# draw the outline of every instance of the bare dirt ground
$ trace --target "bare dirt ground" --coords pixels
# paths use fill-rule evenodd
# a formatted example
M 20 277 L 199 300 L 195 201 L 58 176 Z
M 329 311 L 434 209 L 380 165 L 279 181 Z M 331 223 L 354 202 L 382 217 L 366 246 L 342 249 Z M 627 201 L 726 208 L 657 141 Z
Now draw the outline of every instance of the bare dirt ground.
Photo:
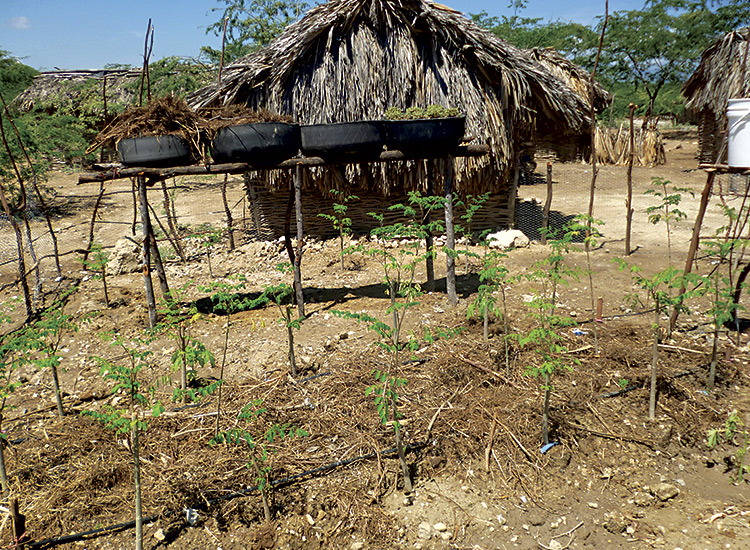
M 171 288 L 188 286 L 186 301 L 197 303 L 201 313 L 190 331 L 221 359 L 229 321 L 221 421 L 223 430 L 236 425 L 238 411 L 252 399 L 263 399 L 268 422 L 289 422 L 306 430 L 310 436 L 272 444 L 271 479 L 283 481 L 274 491 L 274 522 L 267 525 L 242 446 L 209 446 L 216 420 L 216 395 L 190 409 L 171 403 L 143 436 L 143 490 L 147 548 L 362 548 L 483 549 L 582 548 L 743 549 L 750 539 L 750 489 L 729 482 L 738 446 L 707 449 L 706 430 L 723 425 L 730 411 L 749 412 L 747 336 L 738 347 L 727 335 L 722 336 L 717 390 L 705 392 L 713 328 L 702 304 L 680 319 L 677 332 L 660 348 L 657 420 L 648 421 L 648 378 L 652 351 L 649 306 L 632 307 L 623 298 L 636 290 L 629 275 L 620 272 L 611 260 L 623 255 L 625 168 L 601 168 L 595 214 L 604 221 L 602 242 L 592 253 L 595 295 L 604 298 L 604 322 L 597 325 L 599 352 L 595 351 L 588 278 L 560 290 L 561 308 L 580 321 L 579 334 L 567 329 L 563 335 L 574 369 L 555 380 L 552 401 L 552 449 L 541 454 L 541 382 L 522 373 L 538 360 L 533 352 L 510 345 L 510 369 L 506 368 L 502 320 L 492 320 L 490 343 L 483 343 L 481 322 L 466 315 L 478 287 L 478 260 L 459 260 L 459 306 L 450 307 L 444 293 L 444 255 L 437 260 L 438 291 L 423 295 L 407 317 L 407 329 L 420 334 L 423 327 L 463 330 L 458 336 L 421 347 L 399 373 L 409 381 L 400 396 L 415 491 L 405 496 L 393 453 L 377 454 L 394 446 L 392 429 L 381 425 L 372 399 L 364 391 L 386 359 L 366 327 L 335 315 L 333 311 L 365 312 L 385 320 L 388 303 L 377 262 L 361 256 L 347 258 L 347 270 L 340 270 L 337 241 L 308 243 L 303 263 L 309 315 L 295 337 L 302 372 L 296 381 L 289 375 L 285 330 L 276 322 L 280 311 L 270 306 L 227 316 L 214 314 L 202 286 L 238 273 L 246 276 L 249 295 L 286 279 L 274 267 L 287 256 L 280 242 L 242 242 L 231 252 L 224 241 L 212 250 L 210 272 L 204 249 L 194 242 L 188 263 L 167 262 Z M 69 255 L 63 256 L 64 285 L 79 284 L 63 311 L 88 321 L 62 338 L 62 383 L 68 415 L 62 420 L 55 415 L 50 372 L 23 368 L 14 375 L 24 383 L 10 399 L 2 425 L 11 444 L 6 448 L 10 484 L 27 518 L 29 536 L 42 547 L 121 549 L 132 544 L 133 491 L 132 457 L 127 440 L 79 413 L 123 401 L 100 375 L 95 355 L 119 362 L 124 356 L 98 337 L 106 331 L 118 331 L 126 340 L 142 336 L 147 320 L 141 275 L 127 274 L 110 278 L 112 307 L 105 307 L 101 285 Z M 705 174 L 696 169 L 694 136 L 675 133 L 667 141 L 668 166 L 635 170 L 633 262 L 648 275 L 668 265 L 665 228 L 648 224 L 644 210 L 655 201 L 642 194 L 654 175 L 695 191 L 680 206 L 689 216 L 672 232 L 673 262 L 682 267 Z M 62 251 L 84 247 L 96 186 L 75 188 L 76 174 L 60 174 L 51 180 L 62 200 L 58 224 Z M 574 185 L 557 186 L 553 209 L 565 217 L 586 210 L 590 166 L 556 166 L 556 178 Z M 105 199 L 102 222 L 96 237 L 108 246 L 128 232 L 133 210 L 128 192 Z M 155 380 L 167 373 L 174 342 L 163 336 L 140 348 L 153 351 L 144 379 Z M 534 290 L 528 282 L 509 288 L 510 330 L 519 334 L 530 327 L 523 300 Z M 221 224 L 221 212 L 206 212 L 207 194 L 199 189 L 179 198 L 196 217 L 187 224 Z M 543 184 L 521 187 L 521 226 L 530 225 L 546 195 Z M 511 251 L 506 261 L 511 273 L 520 274 L 550 250 L 533 241 L 530 247 Z M 220 366 L 200 368 L 197 379 L 210 382 L 220 377 Z M 722 223 L 716 207 L 707 216 L 705 234 Z M 2 546 L 10 544 L 8 522 L 1 525 Z M 584 267 L 585 254 L 572 252 L 569 261 Z M 13 280 L 13 265 L 5 265 L 1 282 Z M 193 526 L 185 522 L 185 508 L 198 514 Z M 171 387 L 165 383 L 157 391 L 167 402 Z M 241 199 L 241 186 L 235 185 L 230 200 Z

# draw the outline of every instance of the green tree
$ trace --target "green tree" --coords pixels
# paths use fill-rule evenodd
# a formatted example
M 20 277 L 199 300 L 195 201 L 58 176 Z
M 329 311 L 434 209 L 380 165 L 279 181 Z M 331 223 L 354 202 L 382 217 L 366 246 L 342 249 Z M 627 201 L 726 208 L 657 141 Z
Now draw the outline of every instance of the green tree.
M 34 77 L 39 72 L 34 69 L 20 62 L 7 51 L 0 49 L 0 94 L 9 102 L 31 85 Z
M 269 43 L 281 33 L 286 26 L 298 19 L 308 7 L 307 3 L 299 1 L 281 0 L 217 0 L 223 7 L 212 8 L 211 12 L 222 12 L 221 19 L 207 27 L 206 32 L 211 33 L 219 37 L 223 35 L 225 20 L 227 21 L 226 34 L 225 63 L 248 54 Z M 204 45 L 200 50 L 211 62 L 218 63 L 221 58 L 221 51 Z

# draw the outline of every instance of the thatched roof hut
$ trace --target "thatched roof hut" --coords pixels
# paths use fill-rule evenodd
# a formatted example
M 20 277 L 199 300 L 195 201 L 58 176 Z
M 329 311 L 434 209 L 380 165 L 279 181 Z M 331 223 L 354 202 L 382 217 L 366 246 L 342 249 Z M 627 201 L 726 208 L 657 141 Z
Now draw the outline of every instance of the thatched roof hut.
M 101 96 L 106 78 L 107 101 L 111 104 L 118 103 L 122 105 L 131 104 L 138 88 L 136 84 L 141 80 L 141 69 L 103 69 L 101 70 L 84 70 L 43 72 L 35 76 L 31 86 L 16 97 L 14 102 L 22 111 L 27 112 L 37 109 L 53 112 L 65 104 L 78 105 L 82 100 L 82 95 L 87 93 Z
M 726 113 L 729 99 L 750 97 L 750 63 L 748 43 L 750 39 L 750 26 L 728 33 L 704 51 L 699 66 L 683 86 L 682 93 L 687 98 L 686 107 L 698 117 L 700 142 L 699 153 L 700 162 L 716 163 L 724 161 L 726 156 Z
M 548 70 L 554 76 L 563 82 L 576 93 L 590 106 L 593 99 L 595 113 L 600 113 L 610 105 L 614 97 L 595 80 L 592 94 L 591 75 L 586 70 L 568 60 L 553 48 L 544 48 L 538 47 L 527 50 L 532 58 Z
M 224 70 L 221 83 L 195 92 L 187 99 L 195 107 L 217 107 L 237 103 L 290 115 L 301 123 L 329 123 L 382 118 L 389 107 L 405 108 L 435 104 L 459 108 L 467 115 L 466 134 L 490 146 L 490 157 L 456 160 L 455 190 L 462 195 L 493 191 L 506 212 L 497 215 L 497 225 L 509 225 L 514 193 L 513 172 L 523 148 L 536 141 L 553 138 L 558 142 L 590 134 L 590 119 L 587 101 L 526 52 L 507 43 L 450 8 L 424 0 L 332 0 L 310 10 L 303 18 L 291 25 L 270 45 L 233 63 Z M 306 171 L 304 186 L 322 191 L 352 186 L 360 198 L 365 190 L 387 196 L 415 189 L 425 191 L 425 175 L 432 170 L 433 162 L 415 161 L 399 163 L 377 163 Z M 288 180 L 281 174 L 259 174 L 267 189 L 286 188 Z M 436 190 L 442 183 L 439 169 L 435 177 Z

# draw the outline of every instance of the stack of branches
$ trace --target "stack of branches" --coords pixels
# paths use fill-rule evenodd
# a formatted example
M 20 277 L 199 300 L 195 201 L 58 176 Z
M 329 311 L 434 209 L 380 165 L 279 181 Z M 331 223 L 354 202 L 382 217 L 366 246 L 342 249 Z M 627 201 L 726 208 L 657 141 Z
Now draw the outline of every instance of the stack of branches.
M 101 147 L 114 148 L 119 141 L 123 139 L 150 136 L 177 135 L 190 144 L 193 158 L 205 161 L 205 145 L 211 141 L 218 130 L 229 126 L 259 122 L 291 122 L 291 117 L 276 114 L 266 110 L 255 111 L 244 106 L 238 105 L 206 109 L 196 112 L 183 99 L 170 95 L 154 99 L 142 107 L 134 106 L 129 107 L 100 132 L 86 151 L 91 152 Z
M 96 136 L 86 153 L 90 153 L 102 147 L 113 148 L 122 139 L 152 136 L 175 135 L 190 143 L 194 158 L 201 158 L 200 134 L 202 117 L 189 107 L 183 99 L 170 95 L 154 99 L 143 106 L 131 106 L 118 116 L 103 130 Z
M 627 165 L 631 152 L 629 131 L 622 125 L 618 128 L 607 128 L 597 127 L 595 132 L 597 162 L 601 164 L 620 165 Z M 660 133 L 652 128 L 641 128 L 635 131 L 633 159 L 634 165 L 651 167 L 664 164 L 666 160 L 663 139 Z

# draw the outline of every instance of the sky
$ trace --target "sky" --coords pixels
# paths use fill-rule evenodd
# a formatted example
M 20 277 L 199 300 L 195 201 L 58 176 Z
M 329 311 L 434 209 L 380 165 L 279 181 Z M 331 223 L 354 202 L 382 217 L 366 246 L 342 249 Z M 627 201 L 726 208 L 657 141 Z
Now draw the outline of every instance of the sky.
M 152 61 L 168 56 L 197 57 L 203 45 L 220 49 L 220 39 L 206 32 L 207 26 L 220 19 L 225 2 L 216 0 L 0 0 L 0 48 L 26 64 L 43 71 L 48 70 L 100 69 L 106 64 L 141 65 L 146 31 L 149 17 L 155 30 Z M 540 17 L 544 21 L 569 21 L 592 25 L 604 12 L 604 0 L 578 0 L 574 2 L 561 0 L 528 0 L 527 7 L 518 14 L 527 17 Z M 442 3 L 466 14 L 485 12 L 492 16 L 513 15 L 513 10 L 507 7 L 511 0 L 443 0 Z M 609 11 L 639 9 L 643 4 L 643 0 L 610 0 Z

